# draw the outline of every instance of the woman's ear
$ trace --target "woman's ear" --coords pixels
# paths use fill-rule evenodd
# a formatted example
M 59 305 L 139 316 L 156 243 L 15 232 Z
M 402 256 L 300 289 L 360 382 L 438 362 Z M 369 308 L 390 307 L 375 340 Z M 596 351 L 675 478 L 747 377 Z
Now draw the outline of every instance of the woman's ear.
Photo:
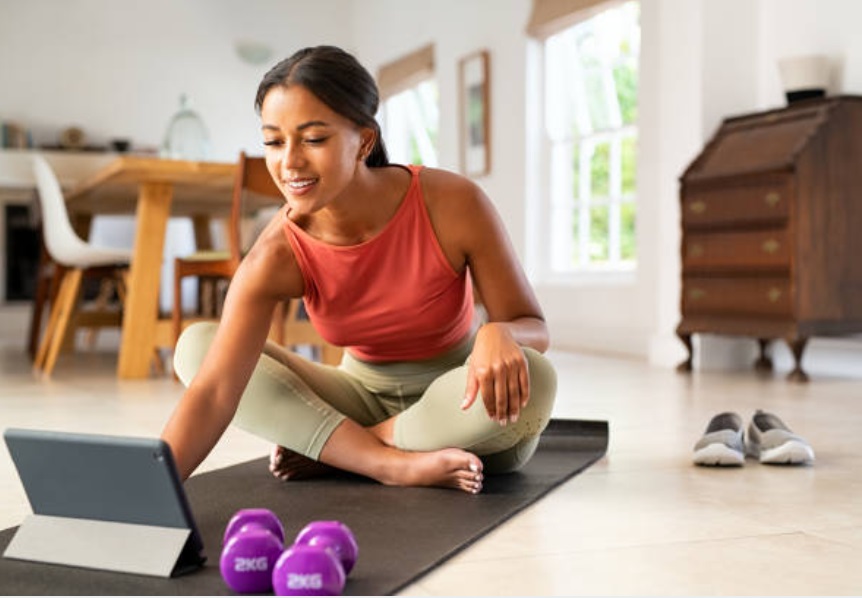
M 361 140 L 360 149 L 358 155 L 358 160 L 364 162 L 371 153 L 376 142 L 377 135 L 375 130 L 371 128 L 363 128 L 361 131 Z

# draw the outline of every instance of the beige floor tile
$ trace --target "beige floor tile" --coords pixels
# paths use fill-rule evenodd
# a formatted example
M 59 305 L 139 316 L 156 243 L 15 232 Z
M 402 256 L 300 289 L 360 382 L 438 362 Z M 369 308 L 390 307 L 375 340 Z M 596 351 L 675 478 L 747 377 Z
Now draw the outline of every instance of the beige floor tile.
M 812 535 L 846 545 L 852 547 L 858 551 L 862 550 L 862 526 L 857 527 L 825 529 L 813 533 Z
M 455 563 L 432 573 L 421 581 L 422 587 L 436 595 L 675 595 L 855 595 L 862 586 L 862 571 L 858 566 L 858 551 L 837 543 L 797 533 L 724 540 L 681 543 L 536 556 L 516 559 Z

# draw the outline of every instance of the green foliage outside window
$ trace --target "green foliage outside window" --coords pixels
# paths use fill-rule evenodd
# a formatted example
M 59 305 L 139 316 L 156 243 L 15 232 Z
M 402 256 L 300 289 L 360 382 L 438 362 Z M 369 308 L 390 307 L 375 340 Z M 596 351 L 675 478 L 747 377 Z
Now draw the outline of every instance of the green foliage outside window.
M 601 143 L 596 146 L 590 163 L 591 177 L 591 196 L 594 198 L 607 198 L 610 194 L 610 180 L 609 176 L 610 168 L 610 143 Z
M 604 262 L 609 260 L 610 256 L 610 246 L 608 241 L 609 221 L 609 207 L 606 205 L 591 206 L 590 211 L 590 231 L 589 254 L 590 262 Z
M 620 258 L 625 261 L 630 261 L 636 259 L 636 208 L 634 202 L 623 202 L 620 207 L 621 213 L 620 252 Z
M 610 126 L 611 102 L 616 101 L 623 126 L 636 124 L 638 112 L 637 96 L 638 78 L 636 58 L 627 40 L 621 41 L 619 49 L 619 58 L 611 72 L 615 86 L 616 98 L 606 98 L 601 76 L 600 61 L 594 56 L 594 38 L 588 33 L 579 40 L 580 57 L 585 73 L 584 81 L 590 118 L 595 127 L 603 128 Z M 589 208 L 590 217 L 587 261 L 593 263 L 610 260 L 610 212 L 607 202 L 611 200 L 610 172 L 611 168 L 611 142 L 597 143 L 589 162 L 590 203 L 599 203 Z M 619 256 L 622 261 L 633 261 L 636 257 L 636 205 L 629 199 L 636 194 L 637 139 L 633 135 L 622 138 L 620 145 L 621 193 L 619 214 L 620 218 L 619 229 L 620 239 Z M 574 263 L 580 263 L 580 228 L 581 202 L 584 198 L 580 198 L 580 156 L 585 146 L 577 141 L 579 134 L 577 130 L 573 136 L 576 141 L 573 148 L 573 196 L 575 200 L 573 207 Z

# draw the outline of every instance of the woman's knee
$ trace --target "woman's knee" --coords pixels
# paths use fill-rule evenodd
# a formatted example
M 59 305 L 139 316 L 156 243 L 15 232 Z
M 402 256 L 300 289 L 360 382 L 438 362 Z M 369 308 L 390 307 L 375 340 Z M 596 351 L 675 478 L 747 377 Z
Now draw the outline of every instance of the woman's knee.
M 557 387 L 557 374 L 549 359 L 534 349 L 527 347 L 523 349 L 528 362 L 530 378 L 530 400 L 523 413 L 535 421 L 540 422 L 542 430 L 550 419 L 556 397 Z
M 199 322 L 190 325 L 182 332 L 175 347 L 173 359 L 174 371 L 184 385 L 188 386 L 198 371 L 214 338 L 218 325 L 213 322 Z

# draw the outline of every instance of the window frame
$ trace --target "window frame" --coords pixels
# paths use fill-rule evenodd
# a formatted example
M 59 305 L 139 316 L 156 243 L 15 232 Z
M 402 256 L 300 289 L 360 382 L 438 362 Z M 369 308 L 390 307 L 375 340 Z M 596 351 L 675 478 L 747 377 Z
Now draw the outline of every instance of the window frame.
M 553 34 L 563 32 L 607 10 L 619 8 L 625 2 L 610 2 L 601 9 L 594 11 L 586 18 L 558 29 L 541 38 L 532 38 L 528 45 L 528 64 L 533 75 L 530 79 L 535 85 L 535 95 L 531 104 L 535 106 L 537 115 L 531 128 L 536 151 L 528 159 L 528 169 L 535 174 L 535 185 L 531 186 L 528 216 L 532 232 L 528 260 L 537 282 L 549 284 L 584 285 L 627 285 L 635 282 L 638 265 L 638 252 L 636 248 L 634 260 L 596 263 L 560 268 L 560 256 L 555 250 L 555 232 L 574 225 L 574 213 L 562 222 L 556 216 L 561 207 L 571 208 L 578 204 L 581 213 L 580 224 L 584 230 L 588 222 L 582 215 L 588 214 L 591 206 L 606 205 L 614 218 L 609 218 L 609 251 L 611 257 L 622 251 L 620 232 L 623 224 L 621 212 L 625 204 L 631 202 L 635 210 L 635 241 L 637 241 L 637 209 L 639 205 L 636 179 L 634 193 L 622 194 L 622 166 L 609 172 L 609 192 L 607 197 L 578 199 L 569 191 L 566 202 L 559 202 L 559 196 L 566 194 L 554 189 L 557 185 L 572 189 L 574 173 L 564 181 L 552 179 L 555 146 L 568 142 L 571 159 L 577 143 L 605 141 L 619 137 L 619 152 L 612 152 L 611 159 L 622 160 L 622 146 L 624 138 L 633 134 L 636 153 L 638 147 L 639 123 L 624 124 L 618 128 L 601 130 L 587 135 L 570 137 L 567 141 L 555 141 L 548 133 L 546 127 L 548 114 L 547 105 L 546 62 L 547 40 Z M 589 161 L 582 151 L 580 172 L 589 171 Z M 589 239 L 580 234 L 578 240 L 582 252 L 588 245 Z M 568 251 L 565 260 L 570 263 L 572 253 Z M 579 182 L 581 186 L 588 182 L 582 176 Z M 576 241 L 572 234 L 570 249 Z M 634 170 L 637 177 L 637 160 Z

